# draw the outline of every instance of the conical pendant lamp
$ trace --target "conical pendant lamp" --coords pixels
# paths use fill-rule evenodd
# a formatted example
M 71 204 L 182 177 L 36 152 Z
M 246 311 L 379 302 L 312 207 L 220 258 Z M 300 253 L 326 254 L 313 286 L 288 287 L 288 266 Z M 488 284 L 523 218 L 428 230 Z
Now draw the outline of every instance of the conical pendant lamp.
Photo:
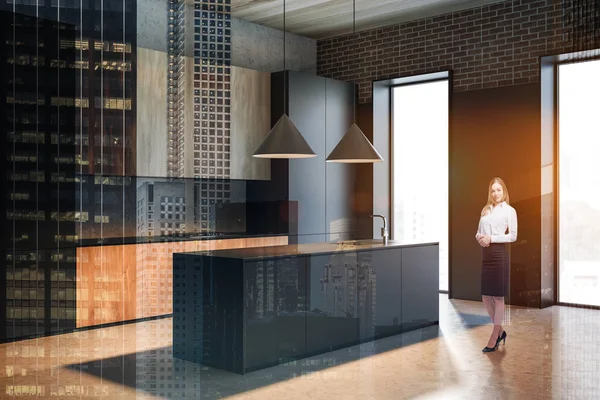
M 284 113 L 277 122 L 264 140 L 254 153 L 253 156 L 257 158 L 306 158 L 315 157 L 316 155 L 289 117 Z
M 253 157 L 260 158 L 308 158 L 315 157 L 316 155 L 297 128 L 286 113 L 287 95 L 287 77 L 285 73 L 285 48 L 286 40 L 285 35 L 286 31 L 285 26 L 285 0 L 283 0 L 283 55 L 284 87 L 283 93 L 284 99 L 284 113 L 273 127 L 267 136 L 253 154 Z
M 384 161 L 382 157 L 372 145 L 357 125 L 356 123 L 353 123 L 347 132 L 327 158 L 326 162 L 351 163 L 371 163 Z
M 356 123 L 356 96 L 354 92 L 353 123 L 345 135 L 326 159 L 327 162 L 350 163 L 373 163 L 383 161 L 382 157 L 372 145 L 361 130 Z M 353 36 L 356 32 L 356 1 L 353 0 Z M 353 89 L 355 92 L 355 84 Z

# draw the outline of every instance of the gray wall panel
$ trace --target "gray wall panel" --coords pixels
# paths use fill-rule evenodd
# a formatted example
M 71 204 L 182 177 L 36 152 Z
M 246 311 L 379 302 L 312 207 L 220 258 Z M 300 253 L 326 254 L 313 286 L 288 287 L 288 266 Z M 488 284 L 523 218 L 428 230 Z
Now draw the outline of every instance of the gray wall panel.
M 298 202 L 299 240 L 301 244 L 305 240 L 312 242 L 326 240 L 325 193 L 326 188 L 325 175 L 325 108 L 325 101 L 326 79 L 307 73 L 290 73 L 289 86 L 289 116 L 311 147 L 318 156 L 308 159 L 293 159 L 289 161 L 289 200 Z M 317 235 L 309 237 L 303 239 L 303 235 Z
M 390 173 L 391 169 L 390 154 L 390 96 L 389 87 L 385 84 L 373 84 L 373 144 L 385 161 L 373 164 L 373 213 L 383 215 L 391 225 L 390 186 Z M 373 238 L 381 238 L 381 232 L 382 222 L 380 218 L 373 219 Z M 389 232 L 392 232 L 391 226 L 388 226 Z
M 356 166 L 352 164 L 326 163 L 325 168 L 326 225 L 325 229 L 329 235 L 328 240 L 347 239 L 353 225 L 353 194 Z M 326 83 L 326 105 L 325 114 L 326 129 L 325 158 L 332 151 L 342 138 L 352 123 L 353 117 L 352 109 L 353 89 L 352 84 L 327 78 Z

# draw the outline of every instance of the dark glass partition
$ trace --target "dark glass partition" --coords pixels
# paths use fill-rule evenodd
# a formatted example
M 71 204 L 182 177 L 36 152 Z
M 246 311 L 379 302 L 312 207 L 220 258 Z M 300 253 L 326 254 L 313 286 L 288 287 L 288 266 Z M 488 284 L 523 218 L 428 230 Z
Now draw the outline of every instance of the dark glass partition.
M 155 250 L 161 257 L 151 267 L 170 267 L 170 254 L 192 248 L 184 243 L 208 240 L 240 240 L 229 245 L 243 246 L 245 238 L 285 237 L 287 243 L 304 243 L 341 240 L 352 236 L 354 166 L 325 164 L 325 156 L 341 138 L 351 121 L 352 85 L 307 73 L 273 74 L 232 65 L 231 7 L 228 0 L 194 2 L 129 0 L 0 0 L 0 43 L 2 147 L 5 153 L 2 205 L 2 258 L 5 262 L 0 275 L 0 341 L 49 334 L 161 314 L 159 310 L 138 307 L 100 310 L 101 318 L 95 318 L 93 304 L 97 297 L 112 304 L 112 297 L 144 296 L 154 290 L 140 284 L 135 275 L 157 282 L 162 277 L 142 269 Z M 319 157 L 311 160 L 255 160 L 251 154 L 283 111 L 279 100 L 284 87 L 288 87 L 291 109 L 314 149 L 318 149 Z M 327 107 L 327 120 L 313 118 L 313 109 Z M 164 243 L 164 247 L 143 250 L 125 246 Z M 270 87 L 266 92 L 249 93 L 245 88 Z M 257 240 L 252 245 L 281 243 Z M 166 278 L 161 283 L 165 289 L 172 283 Z M 317 92 L 303 90 L 310 87 L 319 88 Z M 194 249 L 210 246 L 198 243 Z M 303 105 L 310 105 L 302 115 Z
M 40 190 L 39 201 L 36 201 L 34 184 L 31 199 L 17 199 L 17 190 L 9 190 L 7 196 L 13 202 L 7 202 L 4 226 L 9 227 L 4 243 L 6 296 L 2 305 L 6 312 L 1 339 L 7 339 L 59 332 L 76 328 L 78 271 L 82 274 L 81 265 L 90 262 L 85 255 L 78 255 L 78 251 L 87 247 L 126 245 L 273 236 L 294 236 L 297 223 L 297 205 L 284 199 L 260 201 L 255 186 L 263 186 L 269 182 L 233 180 L 131 177 L 74 174 L 60 182 L 41 181 L 49 190 Z M 211 191 L 220 191 L 225 200 L 216 201 Z M 111 253 L 107 249 L 103 256 L 109 258 Z M 254 201 L 248 201 L 249 193 Z

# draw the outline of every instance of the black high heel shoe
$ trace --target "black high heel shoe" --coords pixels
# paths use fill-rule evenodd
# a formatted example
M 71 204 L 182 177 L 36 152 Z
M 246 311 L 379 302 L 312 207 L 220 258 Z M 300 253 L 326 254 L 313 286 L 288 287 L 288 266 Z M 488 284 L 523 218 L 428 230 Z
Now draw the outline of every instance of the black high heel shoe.
M 499 346 L 500 343 L 503 342 L 505 343 L 507 335 L 506 331 L 502 331 L 504 332 L 500 335 L 499 335 L 497 339 L 494 347 L 492 348 L 486 346 L 486 347 L 481 351 L 485 353 L 489 352 L 493 352 L 497 350 Z
M 499 335 L 499 336 L 496 342 L 496 346 L 495 347 L 497 348 L 501 342 L 505 342 L 503 343 L 505 346 L 505 343 L 507 335 L 506 331 L 503 331 L 502 335 Z
M 496 351 L 498 347 L 498 344 L 495 345 L 495 346 L 491 348 L 486 346 L 486 347 L 481 351 L 485 353 L 492 352 Z

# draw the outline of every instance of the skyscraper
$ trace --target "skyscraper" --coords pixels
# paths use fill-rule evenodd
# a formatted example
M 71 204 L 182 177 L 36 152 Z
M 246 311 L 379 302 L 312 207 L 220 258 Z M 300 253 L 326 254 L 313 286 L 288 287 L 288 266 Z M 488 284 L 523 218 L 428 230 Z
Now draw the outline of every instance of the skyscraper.
M 122 177 L 135 175 L 135 2 L 131 0 L 112 2 L 72 2 L 40 1 L 1 1 L 0 5 L 2 37 L 2 120 L 7 134 L 3 136 L 7 174 L 3 175 L 4 199 L 4 267 L 0 284 L 7 294 L 0 302 L 2 326 L 7 326 L 0 334 L 0 338 L 11 338 L 52 332 L 75 327 L 75 248 L 83 239 L 125 235 L 129 230 L 125 216 L 133 214 L 128 209 L 128 204 L 135 206 L 135 190 L 131 199 L 126 199 L 131 178 Z
M 77 113 L 75 98 L 77 88 L 76 51 L 67 44 L 75 43 L 76 29 L 74 25 L 40 17 L 30 16 L 25 7 L 14 5 L 14 11 L 1 10 L 3 37 L 7 39 L 2 43 L 2 63 L 5 69 L 2 78 L 3 116 L 5 129 L 5 169 L 7 173 L 3 176 L 5 192 L 4 226 L 8 231 L 7 240 L 3 241 L 6 250 L 2 274 L 5 278 L 6 296 L 2 296 L 3 317 L 2 326 L 7 326 L 0 336 L 9 338 L 32 335 L 74 326 L 75 314 L 75 251 L 73 247 L 77 239 L 75 220 L 75 129 Z
M 169 5 L 168 60 L 169 65 L 167 118 L 168 128 L 168 177 L 201 178 L 203 184 L 198 184 L 200 192 L 200 220 L 199 231 L 204 232 L 214 229 L 208 221 L 211 207 L 218 203 L 229 202 L 231 195 L 229 181 L 230 175 L 230 111 L 231 45 L 231 11 L 230 0 L 200 1 L 189 3 L 182 0 L 170 0 Z

